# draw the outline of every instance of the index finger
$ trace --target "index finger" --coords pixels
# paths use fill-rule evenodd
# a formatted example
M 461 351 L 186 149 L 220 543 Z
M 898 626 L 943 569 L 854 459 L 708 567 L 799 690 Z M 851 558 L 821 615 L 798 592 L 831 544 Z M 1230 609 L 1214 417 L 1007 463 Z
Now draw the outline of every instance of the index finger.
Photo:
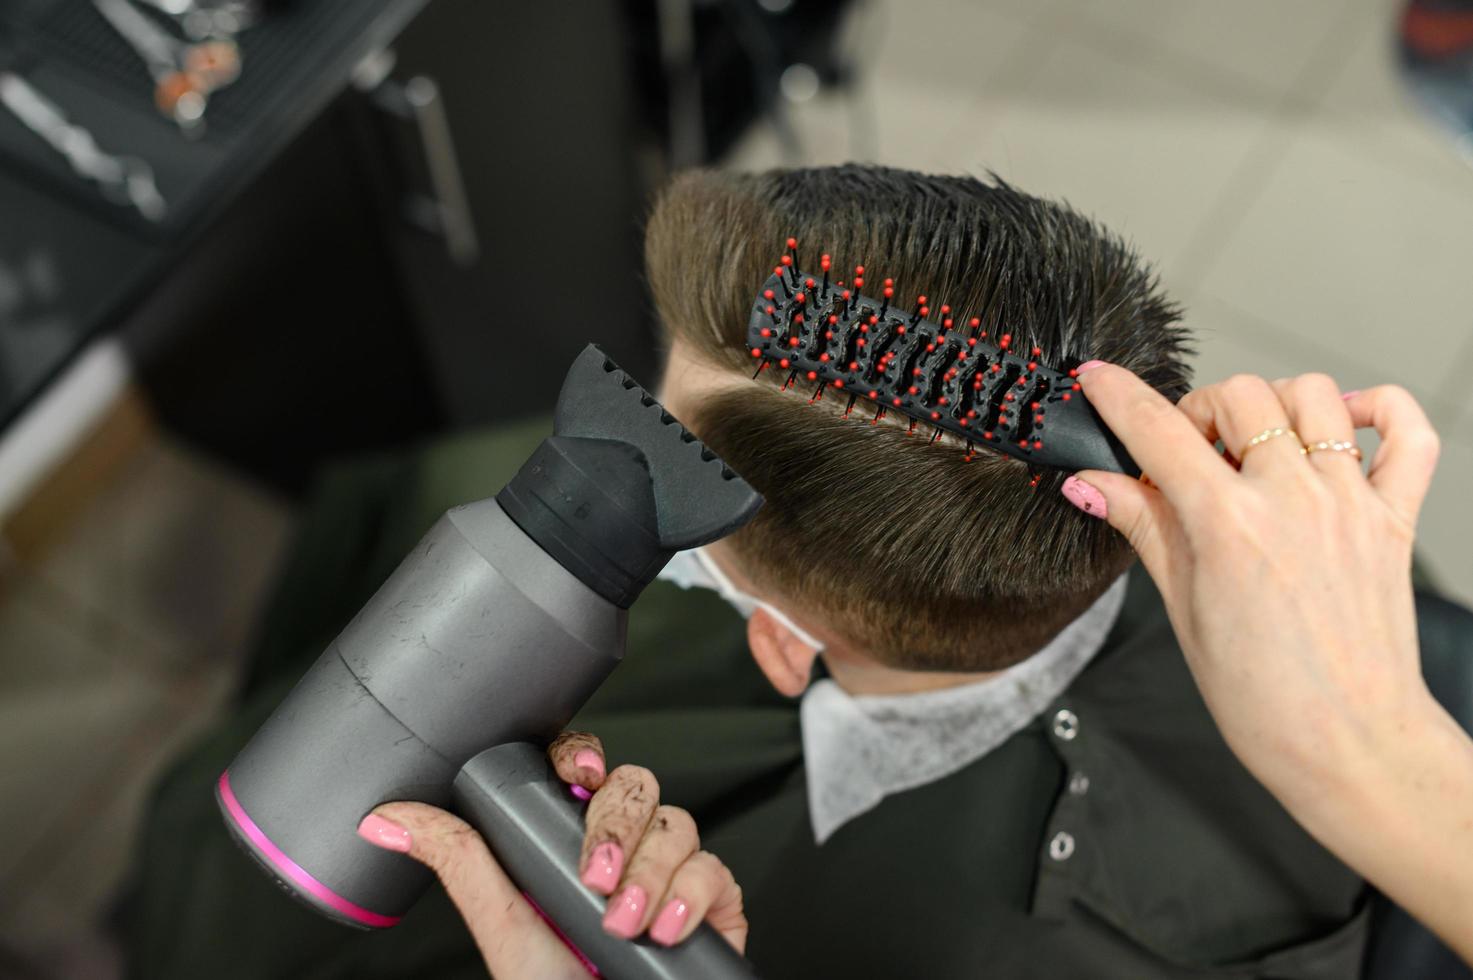
M 548 755 L 558 775 L 563 781 L 592 793 L 598 790 L 604 783 L 606 776 L 605 754 L 600 739 L 591 733 L 566 731 L 558 735 L 548 749 Z
M 1161 394 L 1124 368 L 1104 363 L 1079 371 L 1079 381 L 1086 396 L 1110 429 L 1125 446 L 1142 471 L 1174 503 L 1190 491 L 1199 489 L 1205 482 L 1215 482 L 1236 473 L 1218 454 L 1192 421 Z

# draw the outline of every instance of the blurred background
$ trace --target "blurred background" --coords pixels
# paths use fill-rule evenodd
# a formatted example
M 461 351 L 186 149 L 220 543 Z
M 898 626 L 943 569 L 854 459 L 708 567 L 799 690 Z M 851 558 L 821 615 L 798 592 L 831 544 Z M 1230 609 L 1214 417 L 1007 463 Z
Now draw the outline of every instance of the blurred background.
M 335 459 L 390 457 L 454 434 L 547 411 L 567 361 L 590 338 L 651 384 L 658 361 L 640 275 L 640 225 L 650 192 L 673 170 L 706 163 L 736 168 L 870 161 L 931 171 L 996 174 L 1036 194 L 1064 199 L 1130 238 L 1158 267 L 1199 338 L 1198 381 L 1327 370 L 1347 389 L 1397 381 L 1420 397 L 1444 438 L 1443 460 L 1422 522 L 1421 557 L 1442 591 L 1473 603 L 1473 139 L 1473 8 L 1450 0 L 654 0 L 520 4 L 449 0 L 0 0 L 0 976 L 113 977 L 122 963 L 110 929 L 148 788 L 163 766 L 230 705 L 309 491 Z M 539 367 L 503 356 L 513 336 Z

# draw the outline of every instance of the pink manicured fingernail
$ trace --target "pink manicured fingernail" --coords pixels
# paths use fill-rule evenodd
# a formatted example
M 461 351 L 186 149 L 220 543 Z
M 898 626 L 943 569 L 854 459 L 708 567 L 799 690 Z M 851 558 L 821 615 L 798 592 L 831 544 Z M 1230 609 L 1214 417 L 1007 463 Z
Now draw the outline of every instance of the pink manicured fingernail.
M 586 886 L 604 895 L 610 895 L 618 883 L 622 870 L 623 856 L 621 847 L 617 844 L 610 842 L 598 844 L 590 856 L 588 864 L 580 879 Z
M 1061 486 L 1061 492 L 1070 503 L 1082 511 L 1094 517 L 1104 519 L 1107 515 L 1107 504 L 1105 498 L 1098 489 L 1074 476 L 1069 476 Z
M 1342 400 L 1347 401 L 1359 394 L 1360 394 L 1360 390 L 1353 390 L 1342 394 Z
M 576 798 L 585 802 L 591 799 L 593 792 L 578 784 L 569 784 L 570 793 Z
M 1094 368 L 1108 364 L 1102 360 L 1095 359 L 1084 362 L 1075 369 L 1077 373 L 1084 373 Z
M 632 939 L 638 934 L 648 899 L 645 890 L 637 885 L 629 885 L 610 905 L 603 920 L 603 926 L 606 932 L 627 939 Z
M 401 853 L 407 853 L 411 850 L 412 839 L 408 830 L 376 814 L 370 813 L 360 823 L 357 830 L 359 836 L 370 843 L 389 850 Z
M 599 753 L 591 749 L 583 749 L 576 753 L 573 760 L 576 766 L 592 771 L 601 777 L 606 773 L 604 761 Z
M 689 915 L 689 905 L 678 899 L 674 899 L 665 906 L 651 926 L 649 932 L 651 939 L 663 945 L 670 946 L 675 944 Z

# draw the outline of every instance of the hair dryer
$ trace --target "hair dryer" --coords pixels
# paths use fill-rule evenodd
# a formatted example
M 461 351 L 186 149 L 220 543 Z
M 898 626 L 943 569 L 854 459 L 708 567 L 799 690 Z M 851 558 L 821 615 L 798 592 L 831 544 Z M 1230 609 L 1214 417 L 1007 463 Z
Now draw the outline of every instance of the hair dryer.
M 561 388 L 553 430 L 496 498 L 452 508 L 432 528 L 317 661 L 221 776 L 215 793 L 235 839 L 288 891 L 331 919 L 361 927 L 387 927 L 397 923 L 430 882 L 429 871 L 405 856 L 375 848 L 355 834 L 361 818 L 383 801 L 416 800 L 456 810 L 481 832 L 508 873 L 605 975 L 617 977 L 752 976 L 749 966 L 708 926 L 675 949 L 611 938 L 600 928 L 604 901 L 577 882 L 582 810 L 545 760 L 544 748 L 615 668 L 624 654 L 628 608 L 674 553 L 721 538 L 751 520 L 762 498 L 592 344 L 575 360 Z

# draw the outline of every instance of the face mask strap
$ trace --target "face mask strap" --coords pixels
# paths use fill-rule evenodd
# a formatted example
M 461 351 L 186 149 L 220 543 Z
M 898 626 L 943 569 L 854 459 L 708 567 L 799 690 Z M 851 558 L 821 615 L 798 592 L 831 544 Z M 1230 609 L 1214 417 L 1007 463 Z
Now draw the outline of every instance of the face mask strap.
M 744 610 L 744 606 L 760 608 L 776 619 L 804 643 L 820 652 L 825 649 L 825 645 L 796 623 L 780 609 L 737 588 L 703 548 L 695 548 L 692 553 L 716 584 L 718 593 L 750 619 L 751 613 Z

